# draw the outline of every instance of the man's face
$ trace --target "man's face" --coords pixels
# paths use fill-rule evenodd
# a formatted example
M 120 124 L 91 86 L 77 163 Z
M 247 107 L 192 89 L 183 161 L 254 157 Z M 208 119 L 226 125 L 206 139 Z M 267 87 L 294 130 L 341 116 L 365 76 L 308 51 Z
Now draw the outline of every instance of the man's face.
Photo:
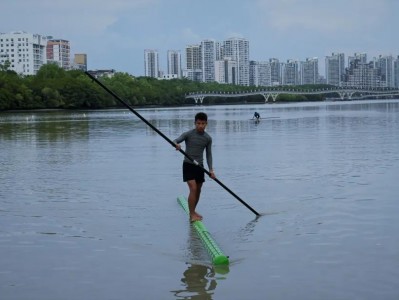
M 207 121 L 201 120 L 196 120 L 195 123 L 195 127 L 197 131 L 203 133 L 207 125 Z

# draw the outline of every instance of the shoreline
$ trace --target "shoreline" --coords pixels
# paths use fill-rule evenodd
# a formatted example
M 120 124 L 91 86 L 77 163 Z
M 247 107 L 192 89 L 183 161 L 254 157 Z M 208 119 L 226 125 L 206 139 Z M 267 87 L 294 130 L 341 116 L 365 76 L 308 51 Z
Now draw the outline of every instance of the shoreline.
M 229 106 L 240 105 L 271 105 L 293 103 L 312 103 L 335 102 L 345 102 L 360 101 L 377 100 L 381 101 L 388 100 L 399 100 L 399 96 L 398 98 L 371 98 L 365 99 L 363 98 L 357 99 L 356 98 L 352 99 L 328 98 L 321 100 L 305 101 L 301 100 L 295 101 L 269 101 L 267 102 L 263 101 L 245 102 L 223 103 L 201 104 L 168 105 L 156 105 L 134 106 L 130 106 L 134 109 L 168 108 L 190 107 L 213 106 L 220 106 L 225 105 Z M 26 109 L 0 110 L 0 114 L 5 113 L 17 113 L 36 112 L 77 111 L 86 111 L 119 110 L 126 110 L 126 107 L 108 107 L 106 108 L 50 108 Z

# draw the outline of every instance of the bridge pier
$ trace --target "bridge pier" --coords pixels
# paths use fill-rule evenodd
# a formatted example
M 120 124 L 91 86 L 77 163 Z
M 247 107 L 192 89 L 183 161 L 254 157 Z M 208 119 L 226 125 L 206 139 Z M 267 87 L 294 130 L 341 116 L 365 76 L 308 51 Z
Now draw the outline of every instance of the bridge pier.
M 347 98 L 348 99 L 352 99 L 352 97 L 355 92 L 352 91 L 351 93 L 351 91 L 347 92 L 343 91 L 345 92 L 338 92 L 339 95 L 342 101 L 343 100 L 344 100 L 346 96 Z
M 204 96 L 198 96 L 194 97 L 194 98 L 196 106 L 197 105 L 199 101 L 201 105 L 203 104 Z
M 273 99 L 273 102 L 275 102 L 277 98 L 277 96 L 280 94 L 278 93 L 272 93 L 271 95 Z
M 268 102 L 268 99 L 270 95 L 271 94 L 265 93 L 262 92 L 261 94 L 264 98 L 265 99 L 265 103 Z

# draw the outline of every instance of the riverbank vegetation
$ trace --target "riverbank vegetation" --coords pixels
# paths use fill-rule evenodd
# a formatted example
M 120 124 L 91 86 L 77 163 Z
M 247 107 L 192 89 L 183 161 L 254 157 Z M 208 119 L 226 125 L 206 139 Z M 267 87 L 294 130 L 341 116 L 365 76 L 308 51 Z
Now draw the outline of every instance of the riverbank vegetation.
M 53 64 L 47 64 L 42 67 L 35 76 L 21 76 L 3 66 L 0 66 L 0 110 L 52 109 L 91 109 L 120 107 L 120 104 L 97 84 L 90 79 L 84 72 L 77 70 L 66 71 Z M 195 104 L 194 99 L 185 99 L 185 95 L 194 92 L 206 91 L 231 93 L 243 91 L 250 91 L 258 88 L 214 83 L 204 83 L 196 82 L 185 79 L 160 80 L 147 77 L 134 77 L 126 73 L 119 72 L 112 77 L 105 77 L 99 78 L 108 88 L 132 106 L 177 106 Z M 255 103 L 264 102 L 264 98 L 259 95 L 244 97 L 205 97 L 203 104 L 218 104 Z M 279 95 L 277 101 L 318 101 L 323 100 L 322 95 Z M 296 89 L 321 88 L 325 86 L 297 86 Z

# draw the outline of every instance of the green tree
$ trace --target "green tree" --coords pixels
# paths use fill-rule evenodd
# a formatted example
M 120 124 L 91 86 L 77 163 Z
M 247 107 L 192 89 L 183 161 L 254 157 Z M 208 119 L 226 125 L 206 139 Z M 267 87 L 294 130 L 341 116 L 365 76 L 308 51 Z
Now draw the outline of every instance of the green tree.
M 44 103 L 47 108 L 58 108 L 63 106 L 63 103 L 62 98 L 58 90 L 48 87 L 44 87 L 41 92 Z
M 3 72 L 8 71 L 10 66 L 11 66 L 11 62 L 8 60 L 7 60 L 3 63 L 5 64 L 0 64 L 0 71 Z
M 66 71 L 54 64 L 43 65 L 35 76 L 21 76 L 9 69 L 11 63 L 7 62 L 0 66 L 0 110 L 17 109 L 58 108 L 74 109 L 85 108 L 101 108 L 120 107 L 121 104 L 90 78 L 80 70 L 74 70 Z M 160 80 L 148 77 L 136 77 L 118 71 L 112 78 L 104 77 L 99 79 L 111 90 L 130 105 L 140 106 L 157 105 L 168 106 L 175 105 L 194 104 L 194 101 L 185 99 L 185 94 L 202 91 L 217 92 L 225 95 L 225 97 L 206 97 L 204 104 L 237 103 L 263 102 L 263 96 L 257 95 L 245 97 L 229 97 L 229 95 L 247 91 L 262 89 L 251 86 L 240 86 L 228 84 L 220 84 L 215 82 L 205 83 L 191 81 L 185 78 L 168 80 Z M 278 96 L 277 101 L 319 101 L 323 99 L 324 95 L 295 95 L 287 94 Z M 303 90 L 315 89 L 329 87 L 325 85 L 306 85 L 308 86 L 285 87 L 279 86 L 272 89 L 279 90 L 285 88 Z

